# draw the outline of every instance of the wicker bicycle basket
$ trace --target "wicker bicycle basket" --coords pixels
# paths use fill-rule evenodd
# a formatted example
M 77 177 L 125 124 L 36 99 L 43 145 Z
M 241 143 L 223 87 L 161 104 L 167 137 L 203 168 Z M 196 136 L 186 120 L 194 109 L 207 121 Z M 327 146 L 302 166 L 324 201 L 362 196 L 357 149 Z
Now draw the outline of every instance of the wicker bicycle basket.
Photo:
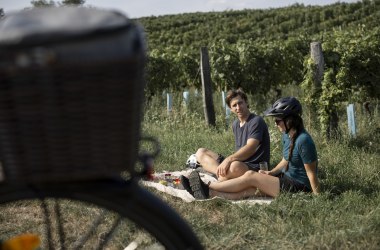
M 140 27 L 121 14 L 109 11 L 84 8 L 45 8 L 29 10 L 7 16 L 0 23 L 0 108 L 0 157 L 4 182 L 26 182 L 30 183 L 81 180 L 103 178 L 115 176 L 126 170 L 132 172 L 137 158 L 140 132 L 140 122 L 144 83 L 143 78 L 145 55 L 145 46 Z

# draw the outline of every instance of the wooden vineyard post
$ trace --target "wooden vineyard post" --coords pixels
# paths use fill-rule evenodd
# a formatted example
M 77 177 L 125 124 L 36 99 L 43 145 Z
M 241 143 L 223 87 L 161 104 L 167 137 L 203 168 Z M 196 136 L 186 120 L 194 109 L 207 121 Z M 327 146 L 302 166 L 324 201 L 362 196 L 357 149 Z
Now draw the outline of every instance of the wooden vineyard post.
M 320 90 L 321 88 L 321 83 L 323 78 L 324 70 L 324 60 L 321 43 L 319 42 L 312 42 L 310 46 L 311 48 L 311 57 L 314 62 L 315 63 L 317 68 L 316 73 L 314 76 L 314 86 L 316 91 Z
M 206 123 L 209 125 L 216 126 L 215 119 L 215 113 L 213 103 L 212 91 L 211 80 L 210 69 L 208 52 L 207 47 L 202 47 L 201 50 L 201 76 L 202 84 L 203 100 L 203 104 L 205 115 Z
M 316 67 L 313 77 L 313 85 L 311 90 L 312 92 L 312 96 L 315 98 L 319 98 L 322 82 L 323 77 L 323 73 L 324 61 L 321 43 L 319 42 L 312 42 L 310 45 L 310 53 L 312 61 L 315 63 Z M 309 119 L 308 124 L 311 125 L 311 117 L 317 117 L 317 110 L 312 105 L 309 110 L 309 116 L 308 114 Z M 313 104 L 315 101 L 314 99 Z
M 316 66 L 316 69 L 314 77 L 314 96 L 319 96 L 320 94 L 323 79 L 324 71 L 324 59 L 323 54 L 322 47 L 320 42 L 312 42 L 310 46 L 311 46 L 311 57 L 314 62 Z M 329 114 L 328 122 L 325 133 L 328 139 L 332 138 L 331 137 L 336 135 L 338 131 L 338 118 L 337 111 L 335 110 L 330 110 L 328 116 Z

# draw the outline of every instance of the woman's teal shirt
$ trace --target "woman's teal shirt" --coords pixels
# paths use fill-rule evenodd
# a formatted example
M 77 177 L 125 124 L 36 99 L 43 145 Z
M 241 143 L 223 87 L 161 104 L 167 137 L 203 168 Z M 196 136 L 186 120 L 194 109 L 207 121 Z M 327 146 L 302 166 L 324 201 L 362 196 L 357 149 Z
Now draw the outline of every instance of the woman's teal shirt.
M 283 145 L 283 155 L 284 159 L 288 160 L 289 164 L 288 171 L 285 172 L 286 175 L 299 182 L 307 186 L 311 189 L 311 185 L 305 170 L 304 164 L 308 164 L 318 160 L 316 148 L 313 140 L 309 133 L 305 130 L 302 130 L 298 137 L 296 138 L 295 145 L 293 151 L 292 157 L 289 162 L 288 156 L 289 154 L 289 148 L 291 143 L 291 139 L 287 133 L 283 133 L 282 139 Z

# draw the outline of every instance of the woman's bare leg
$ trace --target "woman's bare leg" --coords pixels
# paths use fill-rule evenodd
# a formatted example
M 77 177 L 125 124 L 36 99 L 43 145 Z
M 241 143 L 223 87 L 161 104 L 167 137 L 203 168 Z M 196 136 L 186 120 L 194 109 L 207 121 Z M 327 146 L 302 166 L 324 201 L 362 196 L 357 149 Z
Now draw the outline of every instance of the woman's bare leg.
M 255 172 L 250 170 L 243 175 L 239 177 L 220 182 L 214 182 L 210 183 L 209 188 L 216 191 L 227 193 L 239 193 L 246 190 L 253 188 L 257 188 L 263 193 L 272 197 L 274 197 L 278 195 L 280 191 L 279 178 L 265 174 Z
M 257 196 L 257 189 L 255 188 L 249 188 L 245 190 L 240 192 L 232 193 L 221 192 L 210 189 L 210 197 L 220 197 L 231 200 L 238 200 L 250 197 Z

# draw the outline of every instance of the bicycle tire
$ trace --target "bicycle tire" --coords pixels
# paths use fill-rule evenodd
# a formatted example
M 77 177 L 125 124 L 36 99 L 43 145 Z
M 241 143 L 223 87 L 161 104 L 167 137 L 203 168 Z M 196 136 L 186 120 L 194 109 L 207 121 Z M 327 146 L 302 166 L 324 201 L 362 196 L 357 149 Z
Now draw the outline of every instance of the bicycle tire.
M 115 212 L 122 217 L 126 218 L 135 223 L 140 227 L 145 230 L 167 249 L 203 249 L 202 245 L 188 224 L 170 207 L 158 198 L 138 185 L 137 181 L 133 179 L 128 181 L 121 179 L 109 179 L 99 181 L 70 183 L 29 185 L 24 185 L 10 186 L 8 185 L 0 186 L 0 204 L 8 203 L 22 200 L 54 198 L 55 199 L 65 199 L 89 203 L 111 211 Z

